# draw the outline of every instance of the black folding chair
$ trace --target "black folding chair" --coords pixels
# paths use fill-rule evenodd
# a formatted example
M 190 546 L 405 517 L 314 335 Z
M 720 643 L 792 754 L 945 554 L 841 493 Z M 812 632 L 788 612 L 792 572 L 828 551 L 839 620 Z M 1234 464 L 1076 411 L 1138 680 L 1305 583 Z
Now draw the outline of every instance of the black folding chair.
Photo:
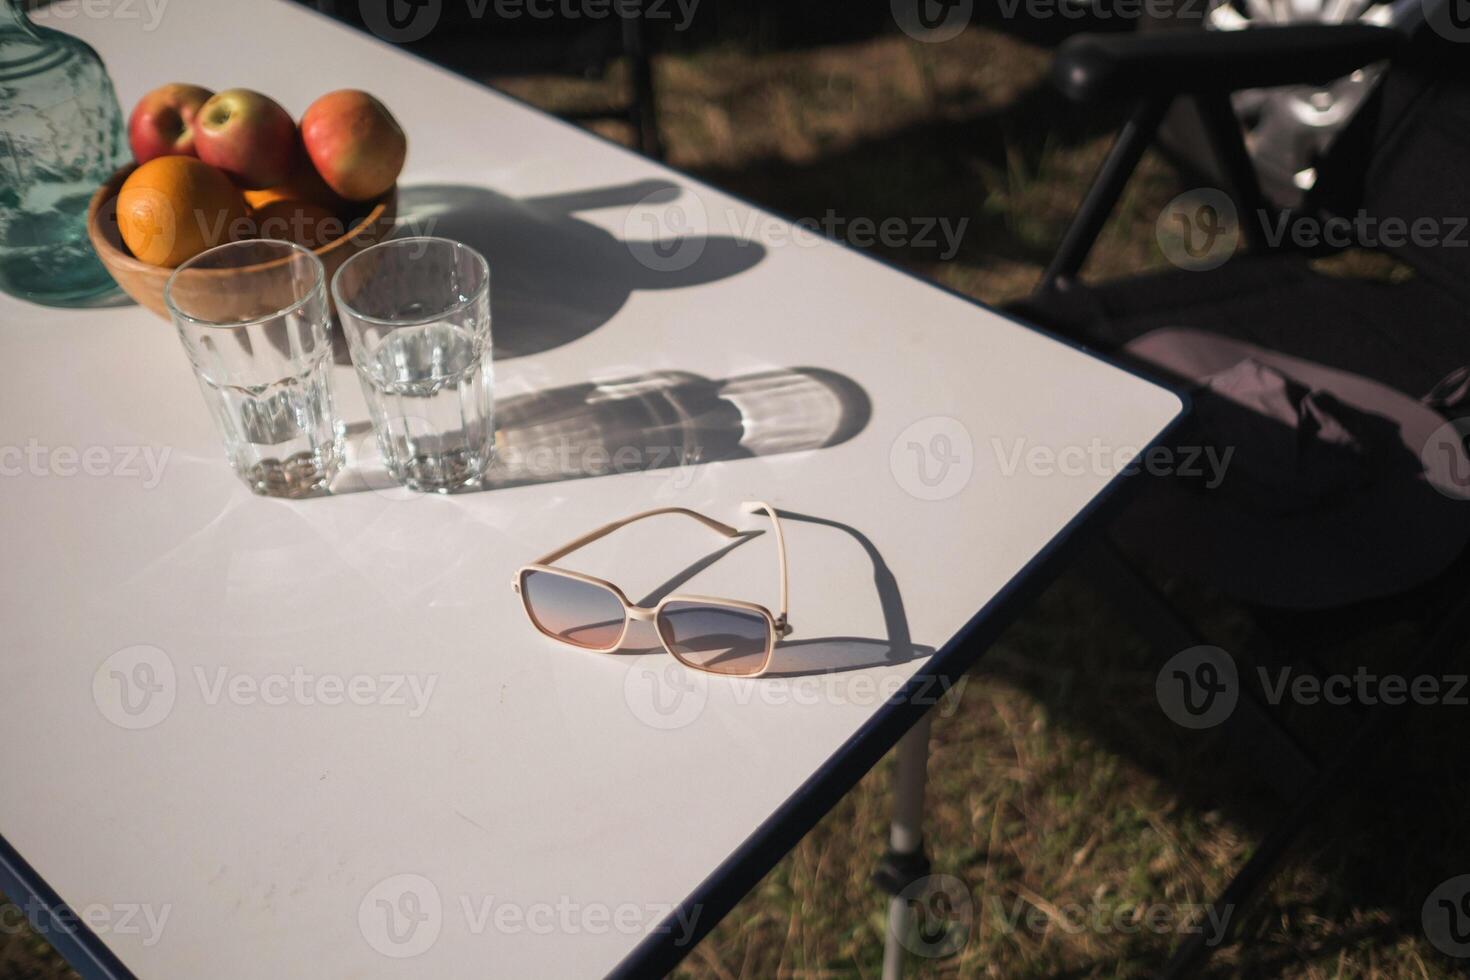
M 1463 222 L 1470 209 L 1470 52 L 1424 25 L 1408 36 L 1386 29 L 1355 25 L 1266 28 L 1230 33 L 1199 32 L 1152 35 L 1079 35 L 1062 46 L 1055 60 L 1054 80 L 1066 95 L 1081 103 L 1127 102 L 1134 108 L 1034 295 L 1013 307 L 1020 315 L 1091 346 L 1113 351 L 1161 327 L 1193 327 L 1366 377 L 1418 397 L 1470 362 L 1470 248 L 1402 241 L 1384 242 L 1381 248 L 1413 271 L 1408 281 L 1388 282 L 1324 275 L 1315 261 L 1335 251 L 1328 243 L 1303 248 L 1289 229 L 1304 219 L 1321 226 L 1331 215 L 1434 222 L 1439 235 L 1470 235 Z M 1240 221 L 1247 249 L 1211 271 L 1171 271 L 1091 286 L 1078 279 L 1085 260 L 1170 104 L 1183 97 L 1194 101 L 1204 120 Z M 1320 84 L 1381 60 L 1391 64 L 1383 83 L 1340 137 L 1319 169 L 1319 180 L 1298 210 L 1274 212 L 1263 199 L 1229 101 L 1232 91 L 1288 84 Z M 1235 912 L 1264 887 L 1304 827 L 1360 774 L 1367 757 L 1409 713 L 1407 706 L 1379 706 L 1364 712 L 1355 734 L 1324 760 L 1302 746 L 1277 715 L 1244 691 L 1233 720 L 1240 742 L 1290 803 L 1288 817 L 1269 833 L 1215 905 Z M 1261 619 L 1285 648 L 1324 629 L 1357 630 L 1382 617 L 1409 617 L 1420 626 L 1418 645 L 1402 666 L 1407 675 L 1433 671 L 1461 648 L 1470 616 L 1470 559 L 1463 555 L 1438 577 L 1398 595 L 1299 616 L 1264 610 Z M 1173 652 L 1201 643 L 1195 632 L 1109 542 L 1096 554 L 1100 581 L 1160 645 Z M 1180 946 L 1165 975 L 1189 977 L 1214 947 L 1199 933 Z M 1452 402 L 1456 393 L 1438 390 L 1439 403 Z M 1265 229 L 1288 228 L 1277 242 Z

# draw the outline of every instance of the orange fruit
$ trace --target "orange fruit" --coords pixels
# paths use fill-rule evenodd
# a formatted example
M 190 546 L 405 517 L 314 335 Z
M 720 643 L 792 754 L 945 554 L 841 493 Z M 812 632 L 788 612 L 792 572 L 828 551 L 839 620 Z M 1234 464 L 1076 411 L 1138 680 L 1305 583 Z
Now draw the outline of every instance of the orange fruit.
M 274 202 L 283 200 L 308 202 L 332 209 L 341 204 L 342 200 L 327 186 L 303 151 L 298 154 L 296 167 L 285 183 L 264 189 L 244 191 L 245 200 L 250 207 L 258 210 Z
M 117 203 L 118 228 L 122 239 L 134 256 L 151 265 L 174 267 L 213 246 L 234 240 L 248 231 L 244 198 L 223 172 L 193 157 L 173 155 L 155 158 L 139 166 L 121 186 Z
M 330 210 L 314 202 L 295 200 L 275 200 L 257 209 L 252 214 L 256 233 L 260 238 L 286 240 L 312 249 L 320 247 L 345 233 L 345 223 Z

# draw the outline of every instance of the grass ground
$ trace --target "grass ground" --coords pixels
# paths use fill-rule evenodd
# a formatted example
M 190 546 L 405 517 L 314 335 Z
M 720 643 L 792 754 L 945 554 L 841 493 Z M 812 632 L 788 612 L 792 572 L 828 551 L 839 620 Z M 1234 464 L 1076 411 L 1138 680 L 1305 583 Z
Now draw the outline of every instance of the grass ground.
M 961 948 L 947 957 L 911 961 L 911 976 L 1136 978 L 1155 971 L 1181 934 L 1150 915 L 1183 916 L 1219 891 L 1282 809 L 1226 743 L 1172 726 L 1154 700 L 1157 660 L 1130 628 L 1076 576 L 1061 578 L 1004 636 L 934 723 L 927 829 L 935 870 L 962 880 L 975 914 Z M 950 43 L 925 45 L 898 36 L 763 55 L 730 47 L 660 59 L 661 121 L 673 163 L 790 215 L 971 219 L 958 254 L 947 262 L 925 249 L 878 249 L 888 257 L 985 301 L 1003 302 L 1026 294 L 1107 145 L 1112 118 L 1075 111 L 1048 93 L 1044 80 L 1050 52 L 999 31 L 972 28 Z M 1425 939 L 1419 916 L 1424 897 L 1439 881 L 1470 869 L 1463 829 L 1464 739 L 1457 712 L 1430 711 L 1386 749 L 1394 765 L 1363 775 L 1348 800 L 1330 810 L 1258 907 L 1241 912 L 1245 942 L 1220 950 L 1211 974 L 1299 978 L 1438 978 L 1463 972 Z M 689 956 L 678 975 L 721 979 L 876 977 L 881 959 L 884 902 L 867 880 L 885 835 L 889 803 L 887 762 L 868 775 Z M 1150 156 L 1099 246 L 1090 274 L 1106 278 L 1163 265 L 1152 229 L 1160 206 L 1187 186 L 1165 162 Z M 1171 593 L 1221 646 L 1240 651 L 1259 641 L 1254 621 L 1210 595 L 1173 584 Z M 617 71 L 604 83 L 541 78 L 496 79 L 508 89 L 552 110 L 597 103 L 618 87 Z M 28 980 L 72 975 L 39 938 L 0 931 L 0 976 Z M 1324 657 L 1395 656 L 1406 650 L 1405 633 L 1391 631 L 1322 639 Z M 1309 720 L 1325 744 L 1355 721 L 1334 716 Z

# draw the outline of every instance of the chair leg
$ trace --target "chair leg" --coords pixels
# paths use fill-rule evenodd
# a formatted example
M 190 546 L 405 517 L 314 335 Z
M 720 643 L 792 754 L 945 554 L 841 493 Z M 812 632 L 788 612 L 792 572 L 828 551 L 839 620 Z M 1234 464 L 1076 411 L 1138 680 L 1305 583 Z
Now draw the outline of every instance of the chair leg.
M 640 152 L 654 159 L 664 159 L 664 150 L 657 126 L 655 89 L 653 80 L 651 56 L 648 47 L 644 11 L 641 4 L 637 15 L 623 19 L 623 47 L 631 66 L 632 101 L 629 110 L 629 117 Z
M 911 927 L 912 910 L 909 901 L 900 894 L 910 885 L 928 875 L 931 866 L 924 852 L 922 827 L 931 717 L 926 713 L 902 738 L 895 749 L 894 790 L 894 805 L 888 849 L 874 875 L 875 882 L 890 895 L 882 974 L 883 980 L 901 980 L 905 957 L 903 938 Z
M 1049 266 L 1044 273 L 1035 291 L 1039 294 L 1068 286 L 1080 271 L 1091 249 L 1143 154 L 1152 141 L 1171 100 L 1166 98 L 1149 98 L 1142 101 L 1120 131 Z
M 1258 218 L 1269 217 L 1255 168 L 1245 144 L 1238 118 L 1235 114 L 1229 96 L 1224 94 L 1211 94 L 1194 97 L 1213 150 L 1233 188 L 1235 198 L 1241 209 L 1238 219 L 1242 236 L 1251 247 L 1258 250 L 1267 246 Z

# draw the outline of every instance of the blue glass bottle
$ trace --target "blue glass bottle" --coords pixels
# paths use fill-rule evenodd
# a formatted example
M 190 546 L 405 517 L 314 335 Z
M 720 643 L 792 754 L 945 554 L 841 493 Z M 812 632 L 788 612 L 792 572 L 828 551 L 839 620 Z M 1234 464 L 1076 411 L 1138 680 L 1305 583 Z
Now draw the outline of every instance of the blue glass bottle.
M 77 305 L 114 286 L 90 247 L 86 233 L 86 210 L 91 194 L 130 157 L 124 122 L 111 81 L 94 49 L 73 36 L 31 24 L 21 7 L 21 0 L 0 0 L 0 290 L 36 302 L 58 306 Z

